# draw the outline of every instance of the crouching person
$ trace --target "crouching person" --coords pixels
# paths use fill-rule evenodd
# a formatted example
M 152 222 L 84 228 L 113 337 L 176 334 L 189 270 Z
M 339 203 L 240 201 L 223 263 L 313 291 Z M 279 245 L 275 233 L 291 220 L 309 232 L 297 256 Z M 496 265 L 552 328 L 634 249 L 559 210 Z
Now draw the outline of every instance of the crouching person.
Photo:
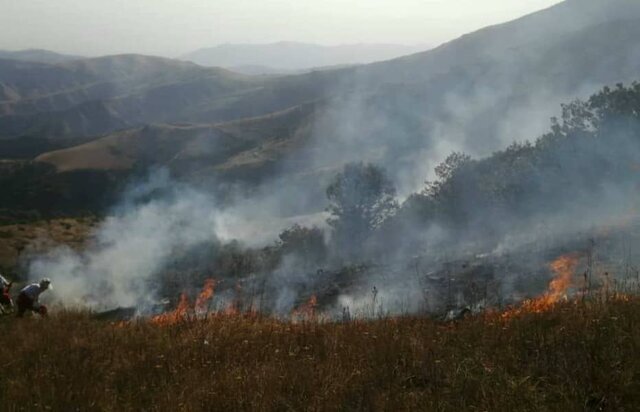
M 47 307 L 39 303 L 39 296 L 46 290 L 51 288 L 51 284 L 50 279 L 44 278 L 38 283 L 32 283 L 23 288 L 20 292 L 17 299 L 17 316 L 22 318 L 27 310 L 38 313 L 43 316 L 47 316 Z

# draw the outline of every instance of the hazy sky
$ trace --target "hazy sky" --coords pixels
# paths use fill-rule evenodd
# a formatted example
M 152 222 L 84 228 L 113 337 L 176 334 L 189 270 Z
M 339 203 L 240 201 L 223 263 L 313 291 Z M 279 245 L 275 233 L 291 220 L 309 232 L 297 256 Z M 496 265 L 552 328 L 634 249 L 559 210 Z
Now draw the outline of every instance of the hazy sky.
M 0 0 L 0 49 L 43 48 L 61 52 L 89 55 L 97 55 L 130 52 L 174 56 L 199 48 L 224 43 L 261 43 L 285 40 L 329 44 L 367 43 L 436 44 L 484 26 L 506 21 L 560 2 L 559 0 Z

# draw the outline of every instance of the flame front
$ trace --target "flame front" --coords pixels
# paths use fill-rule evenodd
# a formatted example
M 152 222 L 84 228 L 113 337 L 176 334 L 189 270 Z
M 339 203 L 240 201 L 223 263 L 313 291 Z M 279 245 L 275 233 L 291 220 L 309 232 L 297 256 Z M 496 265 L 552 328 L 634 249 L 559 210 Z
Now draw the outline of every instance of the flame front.
M 208 303 L 213 297 L 216 284 L 215 279 L 207 279 L 192 308 L 191 307 L 188 296 L 184 291 L 181 295 L 177 306 L 173 311 L 164 313 L 154 316 L 150 319 L 151 323 L 163 326 L 172 325 L 185 320 L 190 315 L 207 313 L 208 309 Z
M 564 255 L 558 258 L 550 264 L 550 267 L 556 276 L 550 283 L 548 292 L 546 295 L 547 300 L 552 304 L 555 303 L 566 295 L 566 291 L 570 287 L 573 274 L 574 274 L 579 261 L 579 258 L 577 254 L 571 254 L 567 255 Z
M 526 300 L 519 306 L 505 312 L 501 315 L 503 319 L 508 319 L 524 313 L 540 313 L 548 310 L 555 304 L 565 297 L 568 289 L 571 285 L 573 275 L 579 262 L 579 255 L 574 253 L 561 256 L 552 262 L 549 266 L 556 276 L 550 283 L 548 289 L 542 296 L 532 299 Z
M 316 295 L 315 294 L 310 297 L 308 301 L 292 311 L 290 316 L 295 319 L 314 319 L 316 314 L 316 309 L 318 304 Z
M 187 315 L 190 308 L 189 300 L 187 295 L 184 291 L 180 297 L 179 302 L 177 306 L 173 311 L 165 313 L 152 317 L 150 321 L 155 324 L 165 326 L 174 324 L 183 321 Z
M 195 309 L 196 313 L 206 313 L 208 310 L 208 303 L 213 297 L 215 289 L 216 283 L 215 279 L 207 279 L 204 285 L 202 290 L 198 296 L 195 303 Z

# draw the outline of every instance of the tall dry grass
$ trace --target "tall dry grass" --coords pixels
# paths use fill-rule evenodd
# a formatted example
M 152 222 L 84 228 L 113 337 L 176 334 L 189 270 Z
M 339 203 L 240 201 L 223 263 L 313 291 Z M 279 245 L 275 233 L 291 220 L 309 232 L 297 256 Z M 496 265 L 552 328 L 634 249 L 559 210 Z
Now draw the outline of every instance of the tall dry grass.
M 543 314 L 522 314 L 507 320 L 491 314 L 447 324 L 424 318 L 404 318 L 338 323 L 307 322 L 297 324 L 239 316 L 217 317 L 162 327 L 145 322 L 118 325 L 92 320 L 87 313 L 60 312 L 47 319 L 0 319 L 0 410 L 111 411 L 201 411 L 278 411 L 423 410 L 446 411 L 628 411 L 640 409 L 640 299 L 628 299 L 605 302 L 564 303 Z

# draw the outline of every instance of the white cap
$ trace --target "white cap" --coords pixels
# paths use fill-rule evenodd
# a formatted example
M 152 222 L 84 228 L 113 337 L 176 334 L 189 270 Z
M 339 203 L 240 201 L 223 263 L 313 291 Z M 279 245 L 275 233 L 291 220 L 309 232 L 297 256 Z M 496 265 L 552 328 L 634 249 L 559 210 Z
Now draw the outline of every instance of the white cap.
M 51 284 L 51 280 L 48 278 L 43 278 L 39 283 L 40 287 L 45 287 L 49 289 L 53 289 Z

